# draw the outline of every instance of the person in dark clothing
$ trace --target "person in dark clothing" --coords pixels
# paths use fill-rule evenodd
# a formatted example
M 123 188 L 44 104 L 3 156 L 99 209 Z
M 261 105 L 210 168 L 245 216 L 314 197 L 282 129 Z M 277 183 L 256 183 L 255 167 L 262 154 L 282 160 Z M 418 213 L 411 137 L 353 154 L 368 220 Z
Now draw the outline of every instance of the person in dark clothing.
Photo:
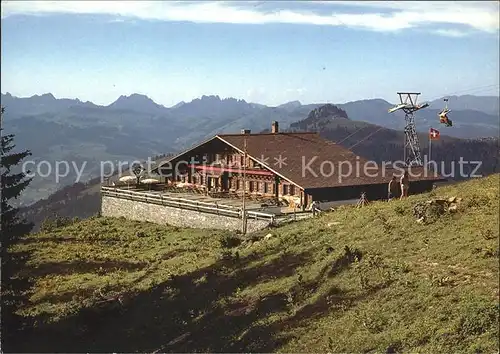
M 398 182 L 395 176 L 394 175 L 388 185 L 388 199 L 389 201 L 396 197 L 398 193 L 399 189 Z

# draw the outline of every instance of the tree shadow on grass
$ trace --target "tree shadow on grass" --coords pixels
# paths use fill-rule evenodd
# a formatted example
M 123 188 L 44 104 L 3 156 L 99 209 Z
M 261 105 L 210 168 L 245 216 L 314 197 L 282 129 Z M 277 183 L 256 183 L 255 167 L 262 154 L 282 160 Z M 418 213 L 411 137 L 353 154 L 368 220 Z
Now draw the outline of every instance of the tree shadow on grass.
M 351 307 L 356 301 L 339 289 L 331 288 L 322 295 L 314 297 L 315 291 L 326 277 L 327 271 L 321 272 L 315 280 L 297 285 L 294 296 L 297 303 L 310 302 L 294 313 L 290 312 L 290 295 L 286 293 L 272 293 L 262 297 L 237 297 L 238 291 L 266 280 L 287 277 L 293 274 L 296 267 L 306 265 L 311 256 L 307 251 L 299 254 L 286 254 L 265 264 L 251 265 L 260 256 L 253 255 L 235 260 L 220 260 L 210 266 L 182 275 L 173 277 L 148 291 L 142 292 L 134 296 L 123 306 L 95 306 L 80 310 L 77 314 L 55 323 L 42 325 L 23 335 L 23 340 L 16 343 L 15 351 L 24 352 L 235 352 L 245 351 L 266 352 L 275 351 L 292 338 L 286 331 L 308 319 L 323 316 L 331 311 L 331 301 L 345 302 Z M 269 316 L 280 315 L 279 319 L 269 324 Z
M 74 236 L 48 236 L 50 237 L 44 236 L 46 237 L 30 237 L 21 239 L 16 242 L 18 244 L 23 245 L 38 244 L 42 242 L 54 242 L 58 243 L 65 242 L 81 242 L 85 241 L 81 239 Z
M 33 321 L 29 318 L 18 315 L 16 311 L 25 305 L 27 301 L 26 293 L 34 285 L 31 279 L 16 276 L 20 269 L 26 268 L 26 261 L 31 257 L 31 252 L 8 252 L 3 248 L 2 253 L 1 286 L 2 303 L 1 306 L 1 326 L 2 334 L 1 339 L 3 352 L 5 348 L 16 342 L 20 333 L 33 326 Z
M 78 260 L 74 261 L 52 262 L 44 263 L 35 267 L 28 267 L 20 273 L 24 276 L 37 277 L 41 277 L 49 275 L 67 275 L 79 273 L 91 273 L 100 272 L 105 273 L 120 270 L 134 271 L 143 269 L 149 265 L 145 262 L 110 261 L 95 261 Z

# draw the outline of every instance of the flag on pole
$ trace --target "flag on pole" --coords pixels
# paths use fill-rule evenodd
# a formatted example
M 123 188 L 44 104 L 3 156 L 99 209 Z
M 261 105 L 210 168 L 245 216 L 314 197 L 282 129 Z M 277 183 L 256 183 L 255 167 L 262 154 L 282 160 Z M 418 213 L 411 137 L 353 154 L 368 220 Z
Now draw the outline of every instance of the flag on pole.
M 439 140 L 440 132 L 438 130 L 431 128 L 430 127 L 429 134 L 429 139 L 432 140 Z

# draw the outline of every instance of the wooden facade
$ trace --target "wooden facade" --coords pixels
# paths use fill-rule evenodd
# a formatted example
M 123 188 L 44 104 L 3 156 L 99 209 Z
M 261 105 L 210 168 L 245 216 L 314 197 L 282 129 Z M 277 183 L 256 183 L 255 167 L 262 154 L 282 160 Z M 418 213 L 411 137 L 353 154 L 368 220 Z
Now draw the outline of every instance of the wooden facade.
M 197 188 L 212 192 L 224 192 L 240 194 L 246 191 L 247 194 L 257 195 L 270 198 L 296 200 L 297 206 L 302 206 L 306 200 L 302 189 L 296 185 L 282 178 L 265 168 L 251 157 L 247 155 L 246 162 L 243 154 L 233 149 L 222 149 L 206 146 L 207 150 L 201 153 L 188 153 L 182 157 L 182 161 L 188 161 L 192 163 L 178 163 L 178 167 L 171 170 L 173 176 L 166 179 L 170 182 L 185 183 Z

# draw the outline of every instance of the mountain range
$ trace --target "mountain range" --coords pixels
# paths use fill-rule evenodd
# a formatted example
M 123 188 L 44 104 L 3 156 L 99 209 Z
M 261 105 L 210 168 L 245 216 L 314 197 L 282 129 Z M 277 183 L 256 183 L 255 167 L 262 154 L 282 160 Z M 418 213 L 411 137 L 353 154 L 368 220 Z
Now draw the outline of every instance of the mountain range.
M 101 116 L 101 124 L 116 123 L 116 119 L 108 116 L 122 115 L 121 121 L 126 122 L 131 112 L 139 114 L 138 119 L 145 116 L 155 119 L 165 119 L 172 123 L 204 124 L 214 125 L 217 130 L 224 132 L 237 130 L 242 128 L 259 129 L 267 127 L 269 121 L 260 119 L 263 114 L 281 119 L 282 126 L 287 126 L 306 114 L 311 110 L 326 103 L 302 105 L 300 101 L 291 101 L 275 107 L 271 107 L 233 98 L 222 99 L 218 96 L 203 96 L 187 103 L 182 101 L 171 107 L 166 107 L 155 102 L 147 96 L 141 94 L 123 95 L 107 106 L 100 106 L 88 101 L 84 102 L 77 99 L 56 99 L 51 93 L 22 98 L 7 93 L 1 95 L 1 102 L 7 109 L 7 118 L 44 115 L 48 119 L 48 114 L 57 115 L 80 115 Z M 472 138 L 498 135 L 499 98 L 494 96 L 480 96 L 465 95 L 448 97 L 448 104 L 452 112 L 455 129 L 448 130 L 447 135 L 463 138 Z M 402 113 L 388 114 L 387 110 L 395 104 L 381 99 L 359 100 L 335 105 L 346 111 L 352 120 L 363 121 L 393 129 L 402 129 L 405 124 Z M 431 106 L 417 113 L 417 130 L 426 131 L 430 125 L 438 125 L 437 115 L 444 106 L 443 98 L 429 102 Z
M 304 105 L 297 100 L 273 107 L 234 98 L 222 98 L 213 95 L 200 97 L 189 102 L 181 102 L 171 107 L 166 107 L 141 94 L 122 96 L 106 107 L 77 99 L 57 99 L 50 93 L 23 98 L 8 94 L 1 94 L 1 103 L 6 109 L 3 119 L 3 126 L 7 132 L 16 134 L 16 146 L 32 150 L 34 161 L 46 160 L 54 165 L 56 161 L 73 161 L 80 166 L 86 162 L 82 181 L 100 176 L 100 161 L 131 161 L 161 154 L 180 151 L 197 142 L 219 133 L 237 133 L 243 128 L 258 132 L 269 128 L 271 121 L 278 120 L 282 129 L 290 128 L 292 124 L 306 118 L 312 110 L 325 105 L 321 103 Z M 431 102 L 429 107 L 417 113 L 416 118 L 417 129 L 424 133 L 432 126 L 441 130 L 442 134 L 458 138 L 474 139 L 485 137 L 498 137 L 499 129 L 498 97 L 468 96 L 451 96 L 448 102 L 454 124 L 452 128 L 439 128 L 437 115 L 444 105 L 442 99 Z M 369 99 L 334 105 L 350 118 L 346 128 L 368 123 L 366 132 L 355 133 L 354 139 L 362 139 L 374 125 L 399 131 L 404 128 L 404 115 L 399 112 L 389 114 L 387 110 L 395 104 L 379 99 Z M 45 197 L 64 186 L 75 182 L 75 174 L 71 172 L 57 183 L 53 175 L 42 179 L 36 176 L 22 202 L 28 204 Z M 373 138 L 381 137 L 379 131 Z

